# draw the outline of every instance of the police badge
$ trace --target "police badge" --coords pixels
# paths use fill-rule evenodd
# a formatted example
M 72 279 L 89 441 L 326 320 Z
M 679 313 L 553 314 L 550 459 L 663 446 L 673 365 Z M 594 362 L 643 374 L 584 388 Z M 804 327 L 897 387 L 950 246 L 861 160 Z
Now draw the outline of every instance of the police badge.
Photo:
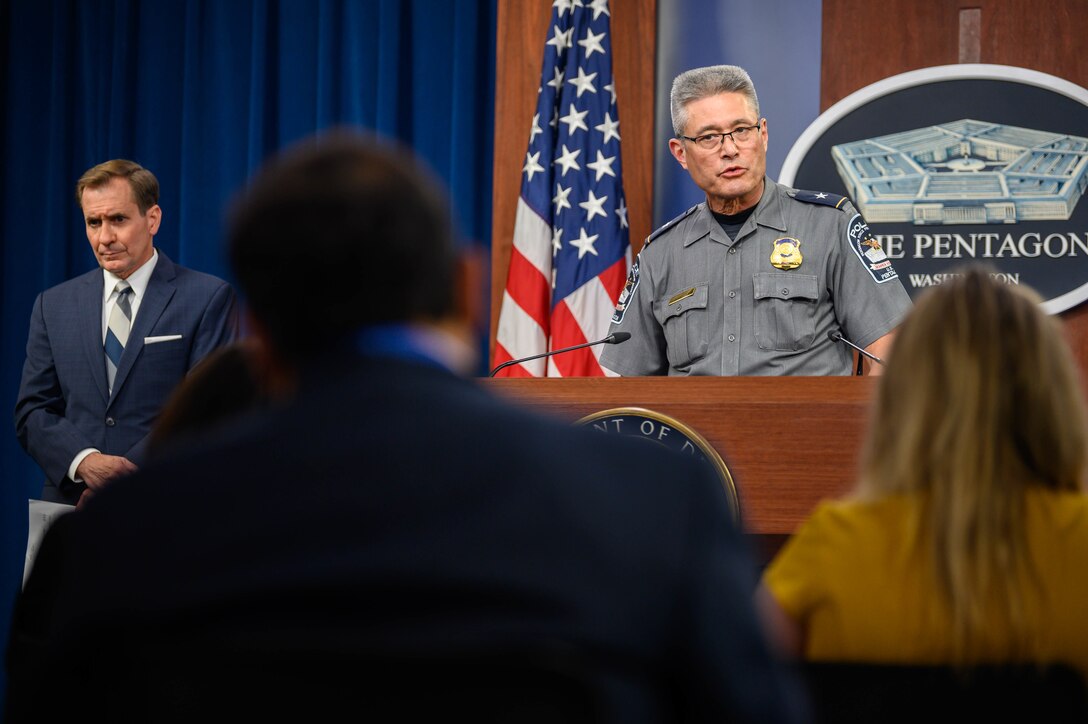
M 795 269 L 801 265 L 803 261 L 803 257 L 800 250 L 800 241 L 794 238 L 788 237 L 785 237 L 774 240 L 774 247 L 770 257 L 771 265 L 778 269 L 787 270 Z

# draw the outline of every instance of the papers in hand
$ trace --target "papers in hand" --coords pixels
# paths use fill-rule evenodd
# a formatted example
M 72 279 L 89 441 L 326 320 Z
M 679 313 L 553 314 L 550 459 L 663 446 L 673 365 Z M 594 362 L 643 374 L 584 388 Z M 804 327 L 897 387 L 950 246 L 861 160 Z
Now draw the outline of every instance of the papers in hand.
M 75 509 L 73 505 L 30 499 L 29 504 L 29 527 L 23 581 L 24 587 L 38 550 L 45 533 L 56 518 Z

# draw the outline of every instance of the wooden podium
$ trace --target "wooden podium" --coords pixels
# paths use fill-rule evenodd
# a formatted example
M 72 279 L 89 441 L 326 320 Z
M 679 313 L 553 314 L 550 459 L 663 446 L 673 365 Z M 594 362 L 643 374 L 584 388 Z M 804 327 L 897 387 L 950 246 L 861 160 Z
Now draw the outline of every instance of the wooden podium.
M 589 414 L 619 407 L 639 407 L 668 415 L 698 432 L 718 451 L 732 474 L 741 504 L 742 522 L 746 533 L 783 540 L 806 518 L 820 499 L 842 495 L 855 480 L 859 449 L 867 422 L 867 409 L 877 380 L 864 377 L 740 377 L 656 378 L 485 379 L 480 383 L 497 394 L 572 422 Z

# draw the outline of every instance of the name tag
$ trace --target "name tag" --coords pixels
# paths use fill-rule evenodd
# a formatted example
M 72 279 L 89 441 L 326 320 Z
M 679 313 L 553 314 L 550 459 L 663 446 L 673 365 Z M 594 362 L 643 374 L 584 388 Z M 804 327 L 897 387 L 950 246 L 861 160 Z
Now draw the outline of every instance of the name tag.
M 690 288 L 690 289 L 680 292 L 668 300 L 668 305 L 671 305 L 682 300 L 692 296 L 695 294 L 695 287 Z

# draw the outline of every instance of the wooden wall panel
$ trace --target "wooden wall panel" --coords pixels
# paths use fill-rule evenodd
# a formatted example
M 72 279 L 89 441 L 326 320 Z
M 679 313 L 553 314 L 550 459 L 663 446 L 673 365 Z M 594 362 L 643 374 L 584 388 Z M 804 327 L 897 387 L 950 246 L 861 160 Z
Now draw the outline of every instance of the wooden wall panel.
M 1058 76 L 1088 87 L 1088 53 L 1083 52 L 1083 41 L 1088 32 L 1088 3 L 1083 0 L 1049 0 L 1045 3 L 1028 0 L 823 0 L 821 109 L 825 109 L 856 90 L 891 75 L 930 66 L 957 63 L 960 9 L 975 8 L 981 10 L 980 62 L 1025 67 Z
M 1088 33 L 1088 3 L 1083 0 L 1048 0 L 1044 3 L 1026 0 L 961 0 L 958 4 L 964 7 L 980 7 L 981 14 L 980 62 L 1005 64 L 1033 69 L 1064 78 L 1084 87 L 1088 87 L 1088 53 L 1084 52 L 1085 37 Z
M 508 268 L 522 169 L 540 76 L 544 44 L 548 34 L 551 0 L 498 0 L 493 199 L 490 348 L 493 356 L 495 333 Z M 656 41 L 656 0 L 614 0 L 610 3 L 614 69 L 621 137 L 624 188 L 629 214 L 631 239 L 640 241 L 651 232 L 653 180 L 654 65 Z
M 958 2 L 950 0 L 823 0 L 821 80 L 821 112 L 858 89 L 892 75 L 929 66 L 957 63 L 958 54 Z
M 1082 48 L 1088 32 L 1088 3 L 1084 0 L 1050 0 L 1044 3 L 1028 0 L 823 0 L 821 107 L 823 111 L 852 92 L 883 78 L 923 67 L 957 63 L 960 9 L 975 8 L 980 10 L 979 62 L 1024 67 L 1057 76 L 1088 88 L 1088 55 Z M 1071 346 L 1082 370 L 1088 378 L 1088 304 L 1082 304 L 1061 314 Z

